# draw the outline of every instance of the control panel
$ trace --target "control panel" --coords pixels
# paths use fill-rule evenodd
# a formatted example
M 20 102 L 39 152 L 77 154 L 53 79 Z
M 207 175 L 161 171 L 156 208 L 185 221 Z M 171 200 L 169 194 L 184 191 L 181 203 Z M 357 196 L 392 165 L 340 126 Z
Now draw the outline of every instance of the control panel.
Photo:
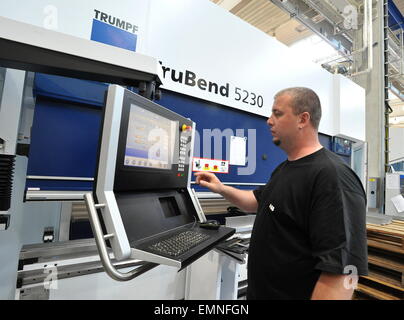
M 187 161 L 189 162 L 191 143 L 191 141 L 192 127 L 185 124 L 184 124 L 180 127 L 180 131 L 179 140 L 180 138 L 179 145 L 178 166 L 178 172 L 184 172 Z

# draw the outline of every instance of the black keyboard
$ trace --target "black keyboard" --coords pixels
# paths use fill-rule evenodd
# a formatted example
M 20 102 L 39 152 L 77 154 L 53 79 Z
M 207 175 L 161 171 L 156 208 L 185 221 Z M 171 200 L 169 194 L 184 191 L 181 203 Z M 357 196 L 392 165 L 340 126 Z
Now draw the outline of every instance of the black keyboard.
M 210 236 L 199 232 L 193 231 L 188 230 L 175 235 L 169 238 L 160 241 L 154 244 L 149 246 L 149 249 L 156 252 L 160 254 L 164 254 L 170 256 L 176 257 L 188 251 L 192 248 L 204 241 L 210 238 Z

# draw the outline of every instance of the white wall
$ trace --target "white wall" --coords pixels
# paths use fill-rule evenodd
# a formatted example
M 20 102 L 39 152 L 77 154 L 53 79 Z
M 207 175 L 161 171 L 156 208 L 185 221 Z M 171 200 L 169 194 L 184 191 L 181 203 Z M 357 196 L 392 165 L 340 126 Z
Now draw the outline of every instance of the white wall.
M 365 89 L 345 77 L 341 75 L 334 75 L 334 93 L 335 97 L 334 102 L 335 102 L 334 111 L 335 117 L 334 119 L 337 130 L 336 134 L 354 138 L 362 141 L 366 141 L 366 107 L 365 105 L 366 93 Z
M 164 84 L 164 88 L 180 92 L 265 116 L 270 116 L 274 96 L 279 90 L 293 86 L 305 86 L 313 88 L 319 95 L 323 105 L 324 113 L 321 130 L 333 135 L 334 131 L 331 110 L 332 75 L 319 66 L 308 60 L 300 59 L 299 56 L 292 55 L 288 47 L 225 10 L 209 1 L 199 0 L 194 1 L 178 0 L 173 3 L 169 1 L 159 0 L 153 0 L 151 5 L 146 50 L 146 54 L 157 57 L 166 65 L 179 70 L 189 69 L 194 71 L 202 77 L 223 84 L 230 82 L 231 97 L 225 98 L 204 92 L 194 87 L 180 85 L 166 78 Z M 234 91 L 235 86 L 264 97 L 264 107 L 260 109 L 234 100 Z
M 390 128 L 390 148 L 389 161 L 391 162 L 396 160 L 403 159 L 404 161 L 404 128 Z
M 94 9 L 105 12 L 137 25 L 139 25 L 138 38 L 138 50 L 142 51 L 142 41 L 146 38 L 142 35 L 146 32 L 145 28 L 150 4 L 149 1 L 137 0 L 120 0 L 118 6 L 116 2 L 110 1 L 88 0 L 83 1 L 79 0 L 55 0 L 51 1 L 45 0 L 17 0 L 13 1 L 0 1 L 0 16 L 31 24 L 86 39 L 91 39 L 91 32 L 92 22 L 95 15 Z

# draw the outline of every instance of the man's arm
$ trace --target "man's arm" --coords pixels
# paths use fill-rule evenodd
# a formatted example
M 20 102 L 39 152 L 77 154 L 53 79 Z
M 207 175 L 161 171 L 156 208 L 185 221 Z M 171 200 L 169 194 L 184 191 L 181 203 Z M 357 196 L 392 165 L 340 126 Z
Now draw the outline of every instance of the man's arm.
M 258 207 L 258 203 L 252 191 L 246 190 L 241 190 L 228 186 L 223 185 L 222 191 L 220 193 L 224 198 L 239 208 L 246 212 L 251 213 L 256 213 Z
M 348 275 L 334 274 L 322 272 L 316 284 L 312 295 L 311 300 L 351 300 L 353 293 L 354 289 L 346 285 Z
M 258 207 L 258 203 L 253 193 L 253 191 L 241 190 L 222 184 L 218 178 L 212 173 L 204 172 L 195 172 L 196 179 L 196 183 L 208 188 L 213 192 L 218 193 L 224 197 L 227 200 L 236 206 L 244 211 L 249 213 L 256 212 Z

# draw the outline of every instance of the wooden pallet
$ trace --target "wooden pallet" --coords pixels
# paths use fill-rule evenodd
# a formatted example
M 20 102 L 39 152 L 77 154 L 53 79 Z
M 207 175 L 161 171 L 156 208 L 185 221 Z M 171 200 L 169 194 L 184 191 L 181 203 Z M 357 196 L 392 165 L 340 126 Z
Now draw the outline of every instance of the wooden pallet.
M 404 293 L 404 288 L 401 283 L 401 279 L 400 281 L 398 281 L 382 272 L 375 271 L 370 269 L 368 273 L 368 276 L 362 276 L 362 278 L 367 279 L 369 280 L 380 284 L 397 290 Z
M 377 248 L 393 252 L 400 253 L 404 253 L 404 221 L 394 220 L 390 224 L 381 226 L 368 223 L 367 228 L 368 246 Z
M 369 272 L 368 276 L 364 276 L 360 277 L 358 287 L 356 291 L 356 297 L 359 299 L 398 300 L 404 299 L 404 221 L 393 220 L 390 224 L 381 226 L 372 224 L 367 224 L 368 249 L 368 260 Z
M 393 254 L 385 253 L 379 250 L 370 249 L 368 256 L 369 273 L 369 277 L 373 277 L 381 283 L 385 284 L 398 289 L 404 291 L 404 256 L 397 255 Z
M 400 297 L 387 293 L 383 290 L 378 289 L 371 286 L 366 285 L 359 283 L 358 286 L 357 291 L 363 295 L 367 296 L 367 297 L 379 300 L 403 300 Z

